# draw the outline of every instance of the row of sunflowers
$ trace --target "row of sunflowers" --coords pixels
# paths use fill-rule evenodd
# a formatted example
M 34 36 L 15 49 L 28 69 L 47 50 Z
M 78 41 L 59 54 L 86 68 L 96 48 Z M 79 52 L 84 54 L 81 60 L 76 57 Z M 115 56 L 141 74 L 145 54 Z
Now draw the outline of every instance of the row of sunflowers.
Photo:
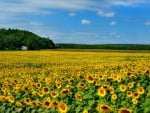
M 56 51 L 52 50 L 52 51 L 6 51 L 0 52 L 0 113 L 150 113 L 150 53 L 146 52 L 141 53 L 141 52 L 130 53 L 130 52 L 100 52 L 73 51 L 75 52 L 67 51 Z

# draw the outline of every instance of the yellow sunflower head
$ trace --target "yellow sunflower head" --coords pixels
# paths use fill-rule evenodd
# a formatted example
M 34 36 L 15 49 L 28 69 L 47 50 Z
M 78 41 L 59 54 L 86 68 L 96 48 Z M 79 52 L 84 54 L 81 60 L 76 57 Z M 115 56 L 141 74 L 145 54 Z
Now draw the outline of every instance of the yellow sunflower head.
M 132 103 L 136 105 L 138 102 L 139 101 L 135 98 L 133 98 L 132 101 Z
M 25 98 L 24 101 L 25 104 L 30 105 L 31 103 L 31 99 L 29 98 Z
M 126 85 L 121 84 L 119 87 L 119 88 L 121 92 L 125 92 L 126 90 Z
M 99 104 L 96 109 L 97 109 L 98 112 L 103 113 L 111 113 L 113 110 L 113 108 L 105 104 Z
M 46 108 L 50 108 L 51 106 L 51 104 L 50 100 L 45 100 L 42 105 L 42 106 Z
M 78 83 L 77 88 L 79 89 L 83 89 L 87 86 L 82 82 L 79 82 L 81 83 Z
M 84 76 L 79 74 L 78 77 L 79 80 L 83 80 L 84 78 Z
M 118 113 L 132 113 L 132 110 L 126 108 L 123 108 L 119 109 Z
M 130 89 L 134 87 L 134 82 L 130 82 L 129 81 L 128 86 Z
M 56 101 L 52 101 L 50 107 L 54 108 L 58 108 L 58 102 Z
M 46 84 L 49 85 L 50 85 L 52 81 L 50 77 L 46 77 L 45 80 Z
M 39 106 L 39 103 L 36 101 L 32 101 L 30 105 L 34 107 Z
M 61 92 L 61 94 L 65 96 L 65 95 L 69 94 L 69 89 L 62 89 Z
M 142 93 L 143 95 L 145 91 L 143 87 L 138 87 L 137 89 L 137 93 L 141 95 Z
M 62 86 L 62 83 L 60 82 L 56 82 L 55 85 L 59 90 Z
M 86 109 L 84 109 L 82 113 L 88 113 L 88 110 Z
M 15 105 L 20 108 L 23 108 L 23 104 L 21 102 L 17 101 L 16 101 Z
M 36 85 L 37 88 L 41 88 L 42 85 L 39 81 Z
M 75 99 L 76 99 L 80 101 L 82 101 L 82 97 L 79 93 L 75 93 Z
M 51 91 L 50 94 L 52 98 L 57 98 L 59 95 L 60 94 L 56 91 Z
M 0 101 L 2 101 L 2 102 L 6 100 L 6 97 L 4 95 L 0 95 Z
M 94 77 L 91 75 L 87 75 L 86 78 L 87 82 L 90 83 L 94 83 Z
M 114 94 L 115 93 L 115 89 L 114 88 L 110 86 L 108 90 L 109 90 L 110 94 Z
M 132 91 L 127 91 L 126 96 L 128 97 L 132 97 Z
M 132 96 L 132 97 L 137 99 L 137 97 L 138 99 L 140 95 L 136 92 L 134 92 Z
M 43 94 L 49 94 L 49 88 L 47 87 L 43 87 L 42 90 Z
M 105 97 L 106 93 L 107 93 L 105 88 L 104 87 L 100 87 L 98 90 L 98 95 L 101 97 Z
M 6 98 L 8 102 L 13 103 L 14 103 L 15 99 L 13 96 L 7 96 Z
M 112 94 L 111 98 L 112 100 L 116 100 L 117 98 L 117 94 Z
M 61 113 L 66 113 L 68 109 L 67 105 L 64 103 L 59 103 L 58 105 L 58 109 L 60 112 Z

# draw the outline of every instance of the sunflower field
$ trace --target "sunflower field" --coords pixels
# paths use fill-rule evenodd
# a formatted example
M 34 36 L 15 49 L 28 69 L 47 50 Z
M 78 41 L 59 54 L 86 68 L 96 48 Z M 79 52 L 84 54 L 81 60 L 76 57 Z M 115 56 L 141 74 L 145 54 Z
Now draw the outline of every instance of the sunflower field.
M 150 53 L 148 52 L 109 51 L 86 51 L 80 50 L 78 51 L 48 50 L 46 51 L 1 51 L 0 54 L 0 113 L 150 113 Z

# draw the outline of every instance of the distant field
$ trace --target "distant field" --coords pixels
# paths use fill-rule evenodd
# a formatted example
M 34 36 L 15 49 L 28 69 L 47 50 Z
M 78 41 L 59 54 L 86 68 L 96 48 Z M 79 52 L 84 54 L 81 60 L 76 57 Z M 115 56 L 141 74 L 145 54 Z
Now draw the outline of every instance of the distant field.
M 115 50 L 111 49 L 113 50 L 107 49 L 54 49 L 50 50 L 51 51 L 64 51 L 77 52 L 118 52 L 121 53 L 119 52 L 124 53 L 150 53 L 150 50 Z M 49 50 L 48 48 L 47 50 L 48 52 Z M 44 51 L 45 51 L 45 50 L 44 49 Z
M 81 50 L 79 49 L 68 50 L 64 49 L 54 49 L 56 50 L 36 51 L 0 51 L 0 112 L 4 113 L 8 112 L 19 113 L 17 112 L 44 113 L 102 113 L 150 113 L 149 107 L 150 105 L 150 51 L 121 50 L 100 50 L 96 49 L 92 50 L 88 49 Z

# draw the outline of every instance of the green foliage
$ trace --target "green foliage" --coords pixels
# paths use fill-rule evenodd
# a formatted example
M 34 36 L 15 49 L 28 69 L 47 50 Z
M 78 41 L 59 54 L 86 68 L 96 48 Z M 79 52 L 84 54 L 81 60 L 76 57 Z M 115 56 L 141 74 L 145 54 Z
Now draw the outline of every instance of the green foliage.
M 54 43 L 53 42 L 53 41 L 48 38 L 41 37 L 31 32 L 23 30 L 13 29 L 0 29 L 0 50 L 17 50 L 21 49 L 22 46 L 27 46 L 29 50 L 33 50 L 46 49 L 50 49 L 55 47 Z
M 150 50 L 150 45 L 138 44 L 57 44 L 56 47 L 66 49 L 101 49 L 116 50 Z

